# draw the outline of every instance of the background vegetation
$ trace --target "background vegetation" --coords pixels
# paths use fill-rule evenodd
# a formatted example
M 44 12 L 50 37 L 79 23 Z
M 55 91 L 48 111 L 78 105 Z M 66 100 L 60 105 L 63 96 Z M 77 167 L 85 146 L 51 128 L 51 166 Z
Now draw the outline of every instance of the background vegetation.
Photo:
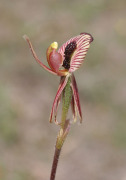
M 0 180 L 48 180 L 54 151 L 54 145 L 56 136 L 58 129 L 54 124 L 50 125 L 48 120 L 52 104 L 59 82 L 59 77 L 53 76 L 40 68 L 33 58 L 26 43 L 22 37 L 25 33 L 29 36 L 33 43 L 37 53 L 44 63 L 47 64 L 45 53 L 48 46 L 54 41 L 58 41 L 60 45 L 68 39 L 82 32 L 87 32 L 92 34 L 94 41 L 91 45 L 82 68 L 75 73 L 78 84 L 83 114 L 83 124 L 79 127 L 77 123 L 71 127 L 71 131 L 65 144 L 61 156 L 57 173 L 57 180 L 71 179 L 72 180 L 126 180 L 126 0 L 117 1 L 111 0 L 50 0 L 0 0 Z

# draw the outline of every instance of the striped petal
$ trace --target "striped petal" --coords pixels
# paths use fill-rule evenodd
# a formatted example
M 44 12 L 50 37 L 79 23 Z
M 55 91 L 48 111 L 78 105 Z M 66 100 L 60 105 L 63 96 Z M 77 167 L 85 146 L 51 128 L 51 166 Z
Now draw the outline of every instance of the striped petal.
M 57 104 L 61 94 L 67 83 L 69 75 L 65 76 L 67 77 L 62 77 L 62 79 L 57 91 L 53 104 L 50 116 L 50 124 L 52 122 L 53 116 L 53 114 L 58 110 L 54 110 L 57 108 Z M 59 124 L 56 119 L 56 116 L 55 118 L 55 123 L 58 124 Z
M 73 73 L 71 77 L 72 81 L 71 80 L 72 84 L 71 83 L 72 86 L 74 100 L 76 107 L 77 108 L 80 120 L 80 123 L 82 123 L 82 115 L 80 103 L 78 90 L 76 81 L 74 76 Z
M 74 41 L 75 41 L 77 45 L 76 49 L 73 54 L 71 58 L 70 67 L 69 72 L 73 72 L 78 69 L 81 65 L 82 64 L 87 52 L 89 47 L 90 47 L 90 43 L 93 41 L 93 37 L 90 34 L 86 33 L 81 33 L 81 34 L 77 36 L 72 38 L 65 43 L 59 48 L 58 52 L 64 57 L 64 54 L 66 46 L 70 43 Z

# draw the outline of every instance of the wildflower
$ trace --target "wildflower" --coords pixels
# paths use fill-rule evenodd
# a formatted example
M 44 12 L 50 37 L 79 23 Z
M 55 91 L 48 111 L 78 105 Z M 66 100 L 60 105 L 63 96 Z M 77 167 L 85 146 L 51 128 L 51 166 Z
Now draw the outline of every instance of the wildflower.
M 76 121 L 77 115 L 77 111 L 80 119 L 80 122 L 82 122 L 82 115 L 79 97 L 77 85 L 73 72 L 77 70 L 81 66 L 83 62 L 91 42 L 93 41 L 93 39 L 91 35 L 87 33 L 81 33 L 81 34 L 77 36 L 72 38 L 65 43 L 60 47 L 58 51 L 56 51 L 58 47 L 58 43 L 57 42 L 53 42 L 48 48 L 46 53 L 47 57 L 48 65 L 49 63 L 50 68 L 49 68 L 42 63 L 37 56 L 34 50 L 31 42 L 29 38 L 25 35 L 24 38 L 28 43 L 30 47 L 32 53 L 36 61 L 46 70 L 51 73 L 55 75 L 61 76 L 60 84 L 59 85 L 53 104 L 50 117 L 50 121 L 51 123 L 54 115 L 55 118 L 55 124 L 59 124 L 56 119 L 58 107 L 59 104 L 61 99 L 61 95 L 67 83 L 69 78 L 70 78 L 71 82 L 72 96 L 71 104 L 73 115 L 74 121 Z

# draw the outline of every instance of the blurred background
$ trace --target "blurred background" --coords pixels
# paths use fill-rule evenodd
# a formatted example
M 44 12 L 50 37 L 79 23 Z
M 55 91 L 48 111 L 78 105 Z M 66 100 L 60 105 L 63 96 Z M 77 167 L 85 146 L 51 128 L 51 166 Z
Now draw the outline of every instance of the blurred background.
M 56 179 L 62 180 L 66 179 L 75 180 L 126 180 L 126 0 L 117 1 L 113 0 L 51 0 L 0 0 L 0 180 L 45 180 L 49 179 L 53 156 L 58 127 L 53 124 L 49 124 L 49 116 L 53 100 L 57 90 L 59 82 L 59 78 L 48 73 L 39 66 L 33 58 L 27 44 L 22 37 L 25 33 L 29 36 L 40 59 L 47 65 L 46 56 L 46 49 L 53 41 L 57 41 L 60 46 L 67 40 L 81 32 L 89 32 L 94 38 L 83 65 L 75 74 L 78 85 L 83 115 L 83 125 L 72 124 L 70 133 L 64 145 L 60 159 Z

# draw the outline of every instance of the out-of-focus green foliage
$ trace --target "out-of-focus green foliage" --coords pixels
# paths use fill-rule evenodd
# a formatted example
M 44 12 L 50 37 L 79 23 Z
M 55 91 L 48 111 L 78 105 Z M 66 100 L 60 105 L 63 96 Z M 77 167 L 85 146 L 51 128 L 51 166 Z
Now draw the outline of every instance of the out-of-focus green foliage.
M 17 125 L 16 118 L 17 120 L 17 115 L 16 108 L 15 110 L 12 104 L 11 104 L 6 91 L 7 90 L 3 90 L 5 89 L 0 87 L 0 108 L 1 106 L 0 111 L 0 136 L 7 144 L 16 143 L 18 140 L 18 134 Z

